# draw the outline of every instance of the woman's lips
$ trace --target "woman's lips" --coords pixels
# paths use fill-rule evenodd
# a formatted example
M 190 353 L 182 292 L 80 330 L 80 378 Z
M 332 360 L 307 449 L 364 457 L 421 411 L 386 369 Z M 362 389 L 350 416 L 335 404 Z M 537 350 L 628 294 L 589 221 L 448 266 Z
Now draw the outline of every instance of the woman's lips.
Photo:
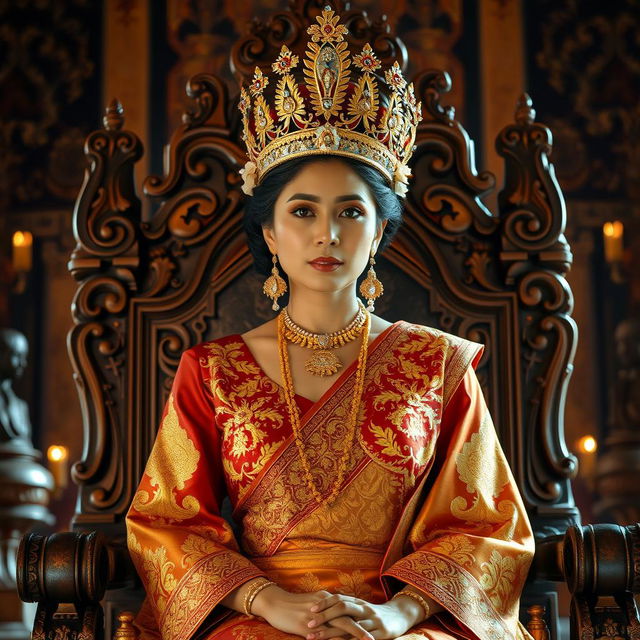
M 327 272 L 334 271 L 344 263 L 332 258 L 326 259 L 317 259 L 308 263 L 315 269 L 323 272 Z

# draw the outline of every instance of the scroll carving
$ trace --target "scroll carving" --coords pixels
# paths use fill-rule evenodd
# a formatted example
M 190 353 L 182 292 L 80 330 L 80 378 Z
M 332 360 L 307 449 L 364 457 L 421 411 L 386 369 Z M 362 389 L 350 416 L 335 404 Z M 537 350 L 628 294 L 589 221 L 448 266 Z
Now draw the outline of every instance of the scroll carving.
M 114 99 L 106 110 L 104 129 L 93 133 L 87 139 L 85 151 L 90 163 L 74 212 L 73 227 L 77 244 L 69 263 L 69 269 L 79 283 L 72 307 L 75 324 L 69 335 L 69 351 L 81 402 L 85 434 L 82 460 L 74 465 L 72 472 L 75 481 L 92 487 L 85 497 L 89 505 L 104 509 L 112 506 L 120 497 L 118 488 L 122 480 L 121 463 L 111 452 L 120 449 L 125 421 L 118 400 L 123 395 L 126 382 L 123 367 L 128 309 L 131 295 L 138 289 L 140 258 L 139 240 L 140 204 L 134 189 L 133 167 L 142 154 L 142 145 L 135 134 L 124 129 L 123 107 Z
M 531 99 L 525 94 L 519 100 L 516 111 L 515 124 L 505 127 L 499 135 L 496 144 L 498 152 L 505 158 L 505 186 L 499 195 L 501 226 L 500 237 L 501 245 L 500 260 L 504 269 L 504 281 L 507 286 L 513 287 L 518 297 L 520 323 L 522 328 L 525 384 L 523 398 L 529 454 L 528 458 L 527 489 L 531 501 L 541 506 L 566 503 L 570 498 L 569 478 L 577 471 L 577 460 L 568 451 L 564 440 L 563 411 L 564 396 L 571 371 L 576 339 L 576 327 L 570 315 L 573 305 L 572 293 L 564 277 L 571 263 L 572 257 L 564 235 L 566 216 L 564 202 L 549 157 L 551 150 L 551 133 L 545 126 L 534 122 L 535 114 Z

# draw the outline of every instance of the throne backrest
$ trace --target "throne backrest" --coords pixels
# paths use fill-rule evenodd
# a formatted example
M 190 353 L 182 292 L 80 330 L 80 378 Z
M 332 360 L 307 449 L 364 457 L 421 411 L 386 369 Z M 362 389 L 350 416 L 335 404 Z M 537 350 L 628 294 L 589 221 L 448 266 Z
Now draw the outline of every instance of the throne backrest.
M 90 134 L 85 147 L 90 163 L 73 217 L 77 245 L 68 266 L 79 284 L 73 307 L 75 325 L 68 338 L 82 408 L 85 436 L 83 459 L 74 466 L 73 475 L 81 490 L 74 527 L 123 533 L 123 519 L 148 457 L 181 352 L 199 342 L 247 329 L 272 317 L 241 230 L 243 199 L 238 171 L 245 161 L 236 95 L 230 99 L 226 85 L 215 76 L 197 75 L 186 88 L 194 104 L 167 145 L 164 177 L 148 177 L 143 187 L 154 214 L 143 220 L 141 202 L 134 189 L 133 170 L 143 151 L 136 134 L 123 129 L 123 109 L 114 101 L 107 110 L 104 129 Z M 451 109 L 441 105 L 441 97 L 451 86 L 445 72 L 425 71 L 413 79 L 424 110 L 412 163 L 414 178 L 405 206 L 405 224 L 376 266 L 387 291 L 377 310 L 390 320 L 402 319 L 431 325 L 486 345 L 478 373 L 503 445 L 537 533 L 561 532 L 578 519 L 568 482 L 577 464 L 566 448 L 563 435 L 564 398 L 575 345 L 571 292 L 564 277 L 572 258 L 563 234 L 566 211 L 549 159 L 552 136 L 547 128 L 536 122 L 530 98 L 521 96 L 514 121 L 497 136 L 497 150 L 505 159 L 505 184 L 498 196 L 498 212 L 490 212 L 481 199 L 496 187 L 493 175 L 475 170 L 473 144 Z M 232 66 L 238 78 L 247 82 L 257 65 L 267 69 L 284 43 L 294 51 L 307 39 L 301 26 L 312 20 L 313 3 L 299 3 L 288 12 L 278 14 L 267 24 L 254 26 L 232 51 Z M 359 11 L 342 13 L 352 39 L 361 45 L 369 41 L 383 63 L 405 58 L 405 49 L 382 19 L 374 23 Z

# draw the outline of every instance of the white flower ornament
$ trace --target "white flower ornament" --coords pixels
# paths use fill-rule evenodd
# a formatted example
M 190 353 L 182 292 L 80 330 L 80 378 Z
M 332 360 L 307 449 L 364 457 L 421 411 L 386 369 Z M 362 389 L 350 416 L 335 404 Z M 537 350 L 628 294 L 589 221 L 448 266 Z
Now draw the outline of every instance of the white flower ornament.
M 241 188 L 244 193 L 249 196 L 253 196 L 253 191 L 256 183 L 257 171 L 257 166 L 255 162 L 251 161 L 247 161 L 243 169 L 239 172 L 243 179 L 243 183 Z
M 409 178 L 412 174 L 410 168 L 405 164 L 399 164 L 396 167 L 394 174 L 394 191 L 398 196 L 404 197 L 408 191 L 408 186 Z

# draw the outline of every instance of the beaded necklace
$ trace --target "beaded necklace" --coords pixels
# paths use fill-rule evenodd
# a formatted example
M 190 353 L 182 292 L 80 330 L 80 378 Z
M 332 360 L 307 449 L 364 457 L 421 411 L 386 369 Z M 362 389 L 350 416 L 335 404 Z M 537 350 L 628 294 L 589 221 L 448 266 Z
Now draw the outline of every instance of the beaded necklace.
M 329 350 L 343 346 L 359 337 L 363 330 L 366 318 L 365 313 L 365 307 L 358 298 L 358 312 L 351 322 L 343 329 L 326 334 L 314 333 L 305 330 L 292 320 L 286 307 L 282 311 L 285 327 L 285 337 L 288 341 L 313 350 L 311 357 L 305 363 L 305 369 L 311 374 L 321 376 L 333 375 L 339 371 L 343 365 L 337 355 Z
M 305 452 L 301 434 L 300 413 L 295 401 L 293 384 L 288 353 L 284 318 L 282 312 L 278 317 L 278 345 L 281 376 L 294 437 L 308 487 L 319 504 L 324 500 L 317 487 L 312 476 L 310 464 Z M 351 451 L 357 428 L 358 415 L 363 394 L 370 327 L 370 315 L 367 311 L 362 336 L 362 341 L 359 353 L 351 408 L 347 424 L 347 433 L 343 452 L 339 462 L 337 480 L 325 502 L 331 503 L 337 494 L 344 480 L 347 464 Z

